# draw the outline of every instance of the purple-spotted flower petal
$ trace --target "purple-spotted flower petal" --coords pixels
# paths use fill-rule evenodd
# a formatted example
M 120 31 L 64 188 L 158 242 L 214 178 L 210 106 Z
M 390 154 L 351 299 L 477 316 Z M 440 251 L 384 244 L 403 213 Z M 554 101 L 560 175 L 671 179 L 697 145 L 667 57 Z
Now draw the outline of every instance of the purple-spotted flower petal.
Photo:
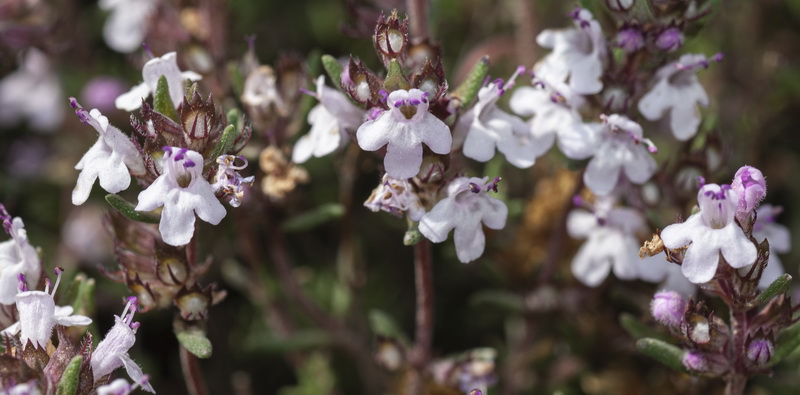
M 414 177 L 419 171 L 422 161 L 423 152 L 422 143 L 426 144 L 435 154 L 446 154 L 450 152 L 452 141 L 450 130 L 447 125 L 428 111 L 428 94 L 418 89 L 396 90 L 389 94 L 387 101 L 390 109 L 382 113 L 374 120 L 368 120 L 359 127 L 357 131 L 358 144 L 363 150 L 374 151 L 387 146 L 384 162 L 385 168 L 390 177 L 402 179 Z
M 184 148 L 170 147 L 164 147 L 165 153 L 162 159 L 162 174 L 146 189 L 139 194 L 136 211 L 150 211 L 163 206 L 159 228 L 164 242 L 174 246 L 181 246 L 189 243 L 194 233 L 195 213 L 201 220 L 215 225 L 219 223 L 226 214 L 225 208 L 214 195 L 214 190 L 207 180 L 202 176 L 203 158 L 199 153 Z
M 505 225 L 508 212 L 506 205 L 500 200 L 489 195 L 489 191 L 496 187 L 497 179 L 489 183 L 487 178 L 472 178 L 460 177 L 450 182 L 447 188 L 448 196 L 437 203 L 432 210 L 422 217 L 419 224 L 419 230 L 427 238 L 436 244 L 446 240 L 450 231 L 454 229 L 454 241 L 458 258 L 462 263 L 467 263 L 476 259 L 482 255 L 485 247 L 485 236 L 482 228 L 482 224 L 492 229 L 502 229 Z

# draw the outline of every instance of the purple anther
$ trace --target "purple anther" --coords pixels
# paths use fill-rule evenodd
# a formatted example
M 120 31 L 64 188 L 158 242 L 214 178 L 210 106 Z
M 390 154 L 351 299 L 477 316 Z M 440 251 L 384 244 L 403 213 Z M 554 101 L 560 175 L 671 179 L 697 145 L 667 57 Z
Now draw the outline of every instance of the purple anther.
M 518 65 L 516 73 L 519 74 L 525 74 L 527 70 L 527 68 L 523 65 Z M 533 71 L 531 71 L 532 76 L 533 75 Z
M 377 108 L 373 108 L 369 111 L 368 118 L 368 119 L 373 121 L 377 119 L 383 112 L 383 109 L 379 108 L 375 107 Z
M 399 108 L 404 105 L 405 101 L 401 99 L 395 102 L 394 105 L 395 108 Z
M 24 274 L 21 273 L 17 275 L 18 281 L 18 290 L 22 292 L 27 292 L 28 290 L 25 277 Z
M 468 185 L 472 193 L 479 193 L 481 192 L 481 188 L 475 183 L 472 182 L 468 184 Z
M 382 89 L 381 88 L 378 92 L 379 96 L 381 96 L 380 102 L 384 102 L 385 103 L 388 99 L 388 94 L 386 90 Z
M 486 191 L 492 191 L 496 193 L 498 192 L 498 186 L 499 182 L 503 179 L 500 177 L 495 177 L 490 183 L 486 185 Z
M 484 80 L 482 84 L 482 86 L 486 86 L 488 84 L 490 80 L 490 76 L 488 75 L 487 75 Z
M 168 146 L 164 146 L 163 145 L 162 150 L 166 152 L 164 153 L 168 156 L 172 154 L 172 147 Z
M 605 226 L 607 222 L 606 218 L 602 217 L 596 217 L 596 221 L 599 226 Z
M 137 328 L 141 326 L 140 322 L 131 322 L 129 326 L 130 328 L 134 330 L 139 329 Z
M 73 109 L 75 109 L 79 108 L 79 106 L 76 99 L 74 97 L 70 97 L 69 99 L 70 105 Z
M 59 266 L 54 268 L 54 274 L 58 276 L 59 275 L 63 273 L 64 271 L 63 267 L 62 267 Z
M 51 280 L 49 278 L 45 277 L 45 282 L 46 288 L 45 288 L 46 290 L 50 288 L 52 285 Z
M 300 88 L 299 91 L 300 92 L 307 95 L 314 97 L 317 97 L 317 93 L 316 93 L 304 88 Z
M 127 298 L 126 299 L 128 303 L 130 303 L 135 306 L 138 302 L 138 298 L 135 296 L 131 296 Z
M 183 164 L 184 168 L 190 168 L 196 166 L 195 162 L 189 159 L 186 159 Z
M 706 183 L 706 181 L 704 177 L 702 176 L 697 176 L 697 178 L 698 188 L 702 188 Z
M 12 218 L 8 212 L 7 211 L 3 204 L 0 204 L 0 220 L 2 221 L 2 225 L 5 231 L 10 235 L 11 235 L 12 223 Z
M 173 157 L 174 161 L 176 161 L 183 160 L 185 157 L 185 155 L 188 150 L 187 148 L 181 148 L 178 153 L 178 154 Z
M 721 62 L 724 58 L 724 54 L 721 52 L 717 52 L 711 59 L 711 60 L 717 62 Z
M 408 101 L 409 105 L 416 106 L 420 105 L 422 103 L 418 100 L 416 99 L 412 99 Z
M 650 153 L 654 153 L 654 154 L 658 152 L 658 151 L 657 147 L 653 145 L 649 145 L 647 148 Z
M 573 194 L 572 201 L 573 205 L 577 207 L 583 207 L 584 202 L 580 195 L 576 195 L 578 194 L 574 195 Z
M 88 116 L 86 110 L 82 108 L 79 108 L 75 110 L 76 115 L 78 116 L 82 123 L 86 124 L 90 123 L 89 122 Z

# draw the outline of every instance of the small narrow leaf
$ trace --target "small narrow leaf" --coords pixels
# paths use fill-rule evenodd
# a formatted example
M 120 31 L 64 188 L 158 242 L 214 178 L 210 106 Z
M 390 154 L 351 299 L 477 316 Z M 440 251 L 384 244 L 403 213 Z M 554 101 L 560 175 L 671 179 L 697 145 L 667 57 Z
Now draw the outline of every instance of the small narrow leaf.
M 187 328 L 187 329 L 176 331 L 176 337 L 180 344 L 187 350 L 199 358 L 204 359 L 211 357 L 212 353 L 212 345 L 202 330 L 195 328 Z
M 289 232 L 293 232 L 302 231 L 310 229 L 334 219 L 341 217 L 344 213 L 345 209 L 341 204 L 335 203 L 328 203 L 320 206 L 310 211 L 298 215 L 288 219 L 281 226 L 282 230 Z
M 160 113 L 176 122 L 179 122 L 179 118 L 175 108 L 175 106 L 171 99 L 169 89 L 168 83 L 165 76 L 162 75 L 157 82 L 156 93 L 155 93 L 153 106 L 155 111 Z
M 478 60 L 460 86 L 452 93 L 452 97 L 460 101 L 462 109 L 468 107 L 477 95 L 485 80 L 489 70 L 489 56 L 485 56 Z
M 143 212 L 135 210 L 135 206 L 118 195 L 114 194 L 108 194 L 105 198 L 107 202 L 124 216 L 128 218 L 136 221 L 155 224 L 160 222 L 160 214 L 155 214 L 151 212 Z
M 324 55 L 321 57 L 321 61 L 325 70 L 333 83 L 335 87 L 341 87 L 341 79 L 342 67 L 336 58 L 330 55 Z
M 78 389 L 81 367 L 83 359 L 82 355 L 76 355 L 69 363 L 65 369 L 58 384 L 56 391 L 56 395 L 75 395 Z
M 223 132 L 217 144 L 211 154 L 208 158 L 208 160 L 212 161 L 216 160 L 216 158 L 229 152 L 232 146 L 235 139 L 236 132 L 236 128 L 231 124 L 226 127 Z
M 800 321 L 785 329 L 779 334 L 770 363 L 772 365 L 776 364 L 789 355 L 800 346 Z
M 646 337 L 653 338 L 660 340 L 665 340 L 667 339 L 666 335 L 662 334 L 641 322 L 641 321 L 631 314 L 627 313 L 622 313 L 619 317 L 620 324 L 628 333 L 633 339 L 648 338 Z
M 776 296 L 785 293 L 788 289 L 791 283 L 792 276 L 788 274 L 782 274 L 773 282 L 757 297 L 756 302 L 759 305 L 768 303 L 771 300 Z
M 638 339 L 636 343 L 637 349 L 642 353 L 650 357 L 679 372 L 687 372 L 683 364 L 683 359 L 686 353 L 686 351 L 666 342 L 657 339 L 649 338 Z
M 93 278 L 89 278 L 83 273 L 79 273 L 72 282 L 72 287 L 74 290 L 73 298 L 71 304 L 75 313 L 78 314 L 88 316 L 92 316 L 94 312 L 94 303 L 95 281 Z
M 401 66 L 397 60 L 392 60 L 389 65 L 388 69 L 388 73 L 384 83 L 384 87 L 388 93 L 399 89 L 406 90 L 410 89 L 410 83 L 406 78 L 404 74 Z

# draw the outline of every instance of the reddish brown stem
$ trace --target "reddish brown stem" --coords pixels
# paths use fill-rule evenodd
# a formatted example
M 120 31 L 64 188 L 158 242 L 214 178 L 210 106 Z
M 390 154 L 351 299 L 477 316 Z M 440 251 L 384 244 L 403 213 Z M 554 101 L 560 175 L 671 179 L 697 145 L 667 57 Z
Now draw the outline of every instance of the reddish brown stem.
M 198 364 L 197 358 L 182 346 L 180 346 L 179 351 L 181 364 L 184 378 L 186 383 L 188 395 L 207 395 L 208 392 Z

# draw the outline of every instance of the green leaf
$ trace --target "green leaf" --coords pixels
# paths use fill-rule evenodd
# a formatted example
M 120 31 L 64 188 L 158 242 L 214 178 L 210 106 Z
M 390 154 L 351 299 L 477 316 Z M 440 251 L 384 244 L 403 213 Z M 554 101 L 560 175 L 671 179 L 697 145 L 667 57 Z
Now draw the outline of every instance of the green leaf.
M 56 395 L 75 395 L 78 389 L 81 366 L 83 359 L 81 355 L 76 355 L 69 363 L 65 369 L 58 384 L 56 391 Z
M 525 305 L 523 299 L 518 295 L 510 292 L 499 290 L 484 290 L 476 293 L 469 299 L 469 304 L 473 306 L 482 305 L 486 305 L 502 309 L 513 312 L 525 312 Z
M 71 285 L 71 290 L 74 290 L 73 297 L 71 304 L 75 313 L 78 314 L 88 316 L 92 316 L 94 312 L 94 305 L 95 281 L 93 278 L 89 278 L 83 273 L 81 273 L 76 276 Z
M 406 90 L 410 89 L 410 84 L 406 78 L 404 74 L 401 66 L 397 60 L 392 60 L 389 65 L 388 69 L 388 73 L 384 83 L 384 87 L 388 93 L 399 89 Z
M 228 74 L 229 74 L 232 87 L 236 96 L 236 97 L 240 97 L 243 93 L 245 78 L 239 66 L 236 62 L 232 61 L 228 63 Z
M 688 373 L 683 364 L 683 359 L 686 353 L 686 351 L 666 342 L 657 339 L 649 338 L 638 339 L 636 343 L 637 349 L 642 353 L 660 362 L 676 371 Z
M 759 305 L 767 303 L 771 300 L 776 296 L 785 293 L 788 289 L 791 283 L 792 276 L 788 274 L 782 274 L 765 289 L 762 293 L 758 295 L 755 302 Z
M 154 110 L 166 116 L 176 122 L 180 122 L 174 104 L 171 99 L 169 89 L 168 83 L 165 76 L 163 75 L 158 79 L 154 100 Z
M 226 113 L 227 124 L 232 125 L 238 125 L 240 120 L 240 113 L 238 109 L 234 108 L 230 109 L 232 110 L 229 110 L 227 114 Z
M 619 317 L 620 324 L 629 334 L 629 335 L 635 339 L 650 337 L 660 340 L 667 340 L 667 336 L 642 323 L 638 318 L 629 313 L 622 313 Z
M 225 154 L 230 151 L 236 136 L 236 129 L 233 124 L 229 124 L 224 130 L 217 144 L 208 159 L 214 161 L 218 157 Z
M 404 344 L 410 344 L 409 339 L 392 317 L 388 314 L 381 310 L 373 309 L 368 312 L 368 318 L 371 330 L 377 335 L 395 339 Z
M 197 328 L 187 328 L 176 330 L 176 337 L 181 345 L 187 350 L 199 358 L 204 359 L 211 357 L 212 353 L 212 345 L 202 330 Z
M 461 107 L 465 108 L 469 106 L 476 96 L 488 74 L 489 70 L 489 56 L 485 56 L 478 60 L 469 73 L 466 78 L 456 90 L 452 93 L 452 97 L 461 101 Z
M 779 334 L 770 363 L 771 365 L 775 365 L 790 354 L 800 346 L 800 321 L 785 329 Z
M 345 210 L 344 206 L 338 203 L 327 203 L 329 204 L 324 204 L 310 211 L 298 215 L 288 219 L 281 226 L 282 230 L 286 232 L 296 232 L 310 229 L 337 218 L 339 218 L 344 214 Z
M 104 198 L 109 204 L 123 215 L 128 218 L 136 221 L 155 224 L 159 223 L 161 218 L 160 214 L 155 214 L 152 212 L 146 212 L 136 211 L 134 205 L 118 195 L 114 194 L 109 194 Z
M 342 67 L 338 60 L 332 56 L 326 54 L 321 57 L 321 61 L 325 70 L 333 83 L 337 88 L 341 89 L 341 79 Z

